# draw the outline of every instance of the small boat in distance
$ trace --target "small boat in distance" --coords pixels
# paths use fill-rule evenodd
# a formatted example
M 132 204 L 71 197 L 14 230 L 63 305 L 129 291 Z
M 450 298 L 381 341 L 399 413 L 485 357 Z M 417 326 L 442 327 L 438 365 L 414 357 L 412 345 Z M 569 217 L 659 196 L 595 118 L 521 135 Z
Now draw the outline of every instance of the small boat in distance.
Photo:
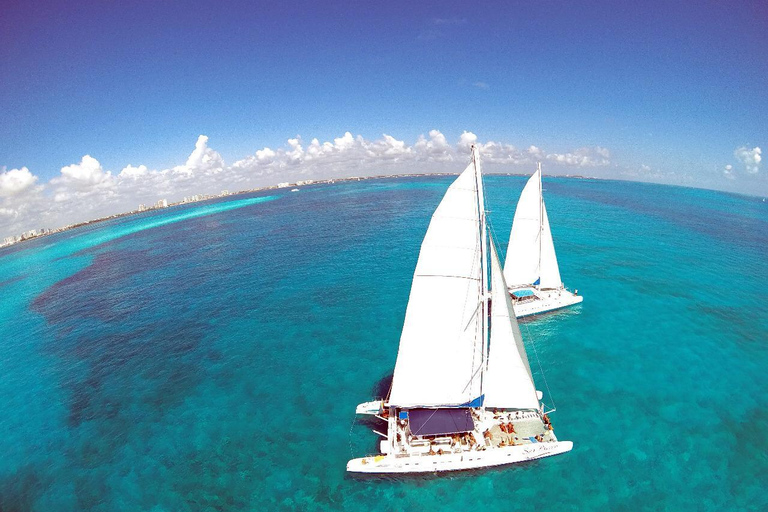
M 581 303 L 584 298 L 578 295 L 578 290 L 570 292 L 562 283 L 549 222 L 542 191 L 541 166 L 539 162 L 536 171 L 528 181 L 522 192 L 515 211 L 504 267 L 504 275 L 507 282 L 515 313 L 518 318 L 554 310 Z
M 516 463 L 568 452 L 574 444 L 569 441 L 558 441 L 535 386 L 518 324 L 493 240 L 488 244 L 481 170 L 477 150 L 473 145 L 471 163 L 448 189 L 433 215 L 421 246 L 410 293 L 390 393 L 386 399 L 358 405 L 356 413 L 376 416 L 387 423 L 386 433 L 374 431 L 383 437 L 379 444 L 381 454 L 349 460 L 346 471 L 356 473 L 383 474 L 431 473 L 485 468 Z M 494 303 L 489 315 L 489 301 Z

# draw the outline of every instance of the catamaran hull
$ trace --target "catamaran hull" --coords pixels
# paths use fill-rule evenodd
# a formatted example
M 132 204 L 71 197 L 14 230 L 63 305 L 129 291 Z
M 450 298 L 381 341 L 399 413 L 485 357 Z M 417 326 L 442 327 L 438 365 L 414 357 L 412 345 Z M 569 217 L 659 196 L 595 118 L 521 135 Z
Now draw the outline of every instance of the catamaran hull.
M 518 302 L 513 304 L 515 315 L 518 318 L 539 314 L 560 309 L 581 303 L 584 297 L 572 293 L 566 290 L 535 290 L 535 294 L 538 298 L 529 302 Z
M 356 414 L 361 415 L 369 415 L 373 416 L 382 414 L 384 410 L 384 403 L 381 399 L 376 401 L 366 402 L 358 405 L 356 409 Z
M 347 465 L 347 472 L 370 474 L 406 474 L 429 473 L 471 470 L 514 464 L 565 453 L 572 450 L 573 444 L 570 440 L 557 442 L 537 443 L 506 447 L 495 448 L 483 451 L 467 452 L 454 454 L 411 456 L 405 457 L 383 456 L 366 457 L 350 460 Z

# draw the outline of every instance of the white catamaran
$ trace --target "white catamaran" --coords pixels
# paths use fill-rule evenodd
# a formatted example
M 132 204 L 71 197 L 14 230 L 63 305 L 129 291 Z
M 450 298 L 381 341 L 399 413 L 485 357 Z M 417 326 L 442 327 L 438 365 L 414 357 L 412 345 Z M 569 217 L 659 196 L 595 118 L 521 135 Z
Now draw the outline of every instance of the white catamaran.
M 513 303 L 516 316 L 521 317 L 558 309 L 582 302 L 583 297 L 566 289 L 562 282 L 546 209 L 542 193 L 541 168 L 539 163 L 537 170 L 531 177 L 524 188 L 517 205 L 511 230 L 504 268 L 504 274 Z
M 527 357 L 498 256 L 493 243 L 488 244 L 480 164 L 477 149 L 473 147 L 471 163 L 449 188 L 433 216 L 421 247 L 410 293 L 389 400 L 359 404 L 357 414 L 374 414 L 387 421 L 387 432 L 380 444 L 381 454 L 349 460 L 347 470 L 354 473 L 393 474 L 454 471 L 505 465 L 563 453 L 572 450 L 572 441 L 558 441 L 535 388 Z M 490 258 L 491 287 L 487 278 Z

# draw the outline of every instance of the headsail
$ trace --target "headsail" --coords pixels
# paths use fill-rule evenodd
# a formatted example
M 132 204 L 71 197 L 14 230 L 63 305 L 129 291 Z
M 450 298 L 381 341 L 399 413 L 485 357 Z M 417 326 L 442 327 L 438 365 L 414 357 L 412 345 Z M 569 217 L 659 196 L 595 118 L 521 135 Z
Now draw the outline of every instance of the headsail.
M 507 283 L 511 286 L 540 284 L 541 288 L 558 288 L 562 285 L 552 237 L 541 188 L 541 172 L 540 166 L 528 181 L 521 195 L 516 208 L 504 265 L 504 275 Z
M 485 285 L 483 257 L 484 212 L 479 163 L 474 149 L 472 162 L 450 187 L 433 215 L 422 245 L 415 271 L 404 322 L 389 402 L 391 406 L 406 407 L 424 406 L 429 407 L 464 405 L 480 397 L 482 359 L 485 342 Z
M 543 289 L 556 288 L 560 288 L 562 283 L 553 240 L 548 219 L 546 208 L 542 197 L 542 204 L 541 209 L 543 217 L 542 228 L 541 259 L 540 282 L 539 286 Z
M 500 262 L 493 243 L 491 243 L 491 271 L 492 299 L 490 344 L 487 369 L 483 378 L 484 406 L 491 407 L 518 409 L 538 409 L 538 400 L 526 352 L 502 271 Z

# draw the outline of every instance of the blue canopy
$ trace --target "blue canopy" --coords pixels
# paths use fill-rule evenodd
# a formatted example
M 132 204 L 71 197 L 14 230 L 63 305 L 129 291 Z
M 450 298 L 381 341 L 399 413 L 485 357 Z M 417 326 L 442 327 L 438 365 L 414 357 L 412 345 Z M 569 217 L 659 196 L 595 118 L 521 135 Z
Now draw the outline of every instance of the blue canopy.
M 410 429 L 413 435 L 420 436 L 444 435 L 467 432 L 474 430 L 474 423 L 469 408 L 449 408 L 447 409 L 413 409 L 409 410 L 409 417 Z
M 512 295 L 519 298 L 524 297 L 526 297 L 534 295 L 533 291 L 529 289 L 526 289 L 522 290 L 517 290 L 512 292 Z

